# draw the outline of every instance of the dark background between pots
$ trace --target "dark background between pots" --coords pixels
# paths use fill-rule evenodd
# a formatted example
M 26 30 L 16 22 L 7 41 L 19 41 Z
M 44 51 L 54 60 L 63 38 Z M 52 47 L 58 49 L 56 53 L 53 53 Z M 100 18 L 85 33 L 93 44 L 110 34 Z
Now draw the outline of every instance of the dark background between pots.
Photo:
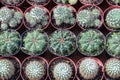
M 80 59 L 86 56 L 82 55 L 80 52 L 79 53 L 77 49 L 71 56 L 67 56 L 75 62 L 75 63 Z M 50 60 L 56 57 L 58 57 L 52 54 L 47 50 L 44 54 L 40 55 L 40 56 L 45 58 L 48 62 L 48 64 Z M 105 51 L 100 55 L 96 57 L 99 58 L 103 63 L 104 64 L 107 59 L 111 57 L 106 53 L 108 52 Z M 15 55 L 21 62 L 27 57 L 29 56 L 27 55 L 21 51 L 16 55 Z M 25 1 L 19 8 L 24 12 L 27 8 L 31 6 L 32 5 L 30 5 Z M 56 30 L 57 29 L 53 28 L 51 24 L 50 24 L 47 29 L 44 30 L 48 35 L 52 33 L 52 32 Z M 103 11 L 107 8 L 109 7 L 109 6 L 105 0 L 99 5 L 98 5 Z M 77 35 L 80 31 L 82 31 L 78 26 L 76 23 L 75 27 L 74 27 L 71 29 L 69 29 Z M 56 4 L 51 0 L 49 4 L 45 6 L 49 11 L 53 8 Z M 104 26 L 103 24 L 102 26 L 99 30 L 105 35 L 109 33 L 109 32 Z M 78 12 L 78 9 L 82 6 L 84 6 L 78 1 L 78 3 L 72 7 L 74 7 Z M 18 30 L 20 33 L 21 34 L 26 30 L 27 30 L 24 25 Z M 3 6 L 0 2 L 0 7 L 3 7 L 4 5 Z M 19 80 L 22 80 L 20 76 Z M 49 80 L 49 79 L 50 78 L 46 79 Z M 77 80 L 76 78 L 75 80 Z

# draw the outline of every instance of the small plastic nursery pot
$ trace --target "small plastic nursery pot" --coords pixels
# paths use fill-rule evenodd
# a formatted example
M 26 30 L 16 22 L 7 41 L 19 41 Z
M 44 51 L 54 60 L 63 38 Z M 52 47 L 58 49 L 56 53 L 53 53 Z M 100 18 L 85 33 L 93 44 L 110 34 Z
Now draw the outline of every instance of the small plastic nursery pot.
M 59 5 L 60 4 L 74 5 L 77 4 L 78 0 L 59 0 L 59 3 L 57 0 L 53 0 L 53 2 Z
M 114 27 L 114 28 L 110 28 L 110 26 L 107 25 L 107 23 L 106 23 L 106 16 L 109 13 L 109 16 L 108 19 L 110 19 L 110 22 L 108 23 L 113 26 L 114 23 L 114 26 L 115 26 L 120 24 L 118 24 L 119 23 L 120 15 L 119 15 L 120 10 L 119 10 L 119 12 L 117 11 L 117 12 L 114 11 L 112 11 L 110 16 L 110 11 L 114 9 L 120 9 L 120 6 L 111 6 L 109 7 L 104 11 L 104 26 L 107 28 L 107 30 L 109 30 L 109 31 L 120 30 L 120 28 L 116 28 Z M 115 18 L 114 20 L 113 18 Z M 118 21 L 116 21 L 117 19 Z M 115 14 L 115 13 L 117 13 Z M 114 13 L 113 13 L 114 12 Z M 118 12 L 118 13 L 117 12 Z
M 0 74 L 0 79 L 3 80 L 19 80 L 20 74 L 21 64 L 18 58 L 13 56 L 9 57 L 0 57 L 0 63 L 1 67 L 0 68 L 0 72 L 4 74 Z M 5 70 L 4 69 L 8 71 L 3 72 L 1 72 Z
M 48 9 L 41 5 L 38 6 L 38 5 L 35 5 L 27 8 L 27 9 L 25 10 L 24 15 L 26 15 L 27 13 L 29 13 L 29 15 L 28 15 L 28 20 L 31 20 L 30 22 L 33 22 L 33 24 L 31 24 L 29 22 L 27 22 L 26 17 L 24 17 L 24 24 L 27 29 L 31 29 L 31 28 L 37 28 L 37 25 L 39 25 L 40 24 L 41 26 L 38 27 L 39 28 L 40 27 L 40 29 L 42 29 L 43 30 L 46 29 L 49 25 L 51 21 L 51 19 L 50 19 L 51 17 L 50 17 L 50 12 L 48 11 Z M 48 15 L 46 17 L 47 20 L 46 20 L 47 21 L 47 24 L 46 25 L 42 25 L 42 23 L 40 23 L 45 21 L 41 21 L 39 23 L 37 22 L 38 17 L 42 16 L 41 20 L 43 19 L 43 17 L 45 17 L 45 15 Z M 30 12 L 33 9 L 37 8 L 38 9 L 38 8 L 40 9 L 43 10 L 41 14 L 40 13 L 39 14 L 37 13 L 36 15 L 35 10 L 33 10 L 34 12 L 32 12 L 32 14 L 33 16 L 30 16 Z M 44 13 L 44 10 L 46 13 Z M 35 21 L 36 23 L 34 24 Z M 35 18 L 36 20 L 34 20 Z M 30 18 L 30 17 L 32 17 Z M 38 12 L 38 11 L 37 11 Z M 39 11 L 40 12 L 40 11 Z M 33 20 L 33 21 L 32 20 Z
M 106 0 L 107 3 L 111 6 L 120 6 L 120 1 L 118 0 Z
M 102 0 L 79 0 L 82 4 L 86 5 L 87 4 L 91 4 L 98 5 L 102 3 L 104 1 Z
M 95 58 L 95 57 L 85 57 L 80 59 L 81 59 L 77 62 L 76 67 L 77 67 L 77 74 L 76 77 L 77 77 L 77 80 L 103 80 L 103 77 L 104 77 L 104 66 L 103 63 L 98 58 Z M 84 79 L 84 77 L 81 76 L 80 72 L 79 72 L 79 67 L 80 67 L 81 62 L 83 62 L 83 61 L 87 63 L 81 63 L 84 64 L 84 66 L 85 68 L 84 69 L 90 69 L 89 67 L 91 67 L 92 71 L 93 71 L 93 67 L 92 66 L 93 66 L 93 64 L 96 64 L 97 63 L 99 68 L 98 69 L 99 69 L 98 74 L 96 74 L 96 76 L 94 75 L 95 78 L 94 79 Z M 92 73 L 88 72 L 88 74 L 86 74 L 87 73 L 87 71 L 85 70 L 83 71 L 83 70 L 81 70 L 83 72 L 85 71 L 85 74 L 83 76 L 86 76 L 88 78 L 92 77 L 93 75 Z M 95 62 L 91 62 L 91 60 Z M 86 59 L 88 62 L 85 61 Z M 95 68 L 95 65 L 94 65 L 94 68 Z M 81 67 L 83 67 L 82 65 Z M 90 70 L 87 70 L 90 71 Z M 85 75 L 88 75 L 88 76 Z M 87 59 L 88 59 L 88 60 Z M 96 71 L 97 72 L 97 71 Z M 88 75 L 89 74 L 89 75 Z
M 97 6 L 93 4 L 85 4 L 87 5 L 83 5 L 83 6 L 79 8 L 78 12 L 76 14 L 76 20 L 78 25 L 81 29 L 85 29 L 92 28 L 99 29 L 102 25 L 104 21 L 103 16 L 103 11 Z
M 23 80 L 46 80 L 48 76 L 48 71 L 47 73 L 48 65 L 48 64 L 46 60 L 42 57 L 39 57 L 32 56 L 25 58 L 23 62 L 22 63 L 21 72 L 21 76 Z
M 65 57 L 57 57 L 53 58 L 49 63 L 49 67 L 48 74 L 50 80 L 74 80 L 76 75 L 77 70 L 76 69 L 75 63 L 69 58 Z
M 52 8 L 51 12 L 50 10 L 51 16 L 51 25 L 56 29 L 69 29 L 73 28 L 76 24 L 76 18 L 75 20 L 76 16 L 76 9 L 70 5 L 60 4 Z M 55 18 L 56 16 L 56 20 Z M 68 19 L 70 20 L 67 20 Z

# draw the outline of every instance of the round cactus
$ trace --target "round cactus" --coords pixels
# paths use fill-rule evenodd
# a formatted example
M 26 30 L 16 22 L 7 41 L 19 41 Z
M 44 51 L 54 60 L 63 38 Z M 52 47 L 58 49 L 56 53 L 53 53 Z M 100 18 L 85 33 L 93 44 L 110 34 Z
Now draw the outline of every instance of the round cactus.
M 105 38 L 103 34 L 99 31 L 95 29 L 96 30 L 92 29 L 87 29 L 89 30 L 85 30 L 79 33 L 78 36 L 78 50 L 83 54 L 89 56 L 96 56 L 100 54 L 100 52 L 101 54 L 103 50 L 105 45 L 105 39 L 103 38 Z
M 71 32 L 68 30 L 59 30 L 55 31 L 55 32 L 51 34 L 49 44 L 49 48 L 50 52 L 51 52 L 56 55 L 61 56 L 68 56 L 72 54 L 76 49 L 76 38 L 75 34 Z
M 6 5 L 13 6 L 15 6 L 23 2 L 23 0 L 2 0 L 2 3 Z
M 54 0 L 55 2 L 65 4 L 69 4 L 73 5 L 77 3 L 78 0 Z
M 43 5 L 47 3 L 48 3 L 49 0 L 27 0 L 29 3 L 35 5 L 35 4 L 39 5 Z
M 81 3 L 86 4 L 98 4 L 102 2 L 104 0 L 80 0 Z
M 120 79 L 120 60 L 118 59 L 112 58 L 108 60 L 107 61 L 105 64 L 105 71 L 106 75 L 110 77 L 111 78 L 113 78 L 110 80 L 116 80 Z
M 111 9 L 108 13 L 107 12 L 105 18 L 105 22 L 108 27 L 112 29 L 116 29 L 114 30 L 120 29 L 120 16 L 119 12 L 120 14 L 120 9 L 118 8 L 113 8 L 115 9 Z
M 46 33 L 40 30 L 38 30 L 34 29 L 36 30 L 31 30 L 25 33 L 24 32 L 23 41 L 23 47 L 22 48 L 23 52 L 24 52 L 30 55 L 39 55 L 43 53 L 44 53 L 47 48 L 48 41 L 48 37 Z
M 17 31 L 11 30 L 7 30 L 5 31 L 1 31 L 0 34 L 0 55 L 4 56 L 8 56 L 16 54 L 20 49 L 21 43 L 21 39 L 20 35 Z

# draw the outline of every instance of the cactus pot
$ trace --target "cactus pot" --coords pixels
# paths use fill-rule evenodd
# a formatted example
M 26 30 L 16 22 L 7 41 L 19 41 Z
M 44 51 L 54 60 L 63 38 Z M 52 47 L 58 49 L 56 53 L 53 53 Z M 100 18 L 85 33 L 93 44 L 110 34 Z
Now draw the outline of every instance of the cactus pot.
M 70 29 L 74 27 L 76 23 L 76 18 L 75 20 L 76 14 L 76 12 L 75 8 L 69 5 L 61 4 L 58 5 L 52 8 L 51 13 L 51 22 L 52 26 L 56 29 Z
M 46 29 L 49 25 L 51 21 L 50 17 L 50 13 L 47 8 L 44 7 L 40 5 L 39 6 L 35 5 L 35 6 L 28 7 L 25 11 L 24 13 L 25 17 L 24 20 L 24 24 L 27 29 L 36 28 L 42 29 L 42 30 Z M 37 12 L 39 13 L 34 13 Z
M 21 63 L 20 62 L 18 58 L 13 56 L 9 57 L 0 57 L 0 64 L 1 68 L 0 66 L 0 71 L 4 71 L 6 72 L 1 72 L 0 76 L 0 80 L 19 80 L 20 74 Z M 8 71 L 5 71 L 6 70 Z M 3 73 L 5 74 L 2 74 Z M 3 76 L 3 77 L 2 78 L 2 76 Z
M 59 5 L 60 4 L 74 5 L 77 4 L 78 0 L 58 0 L 60 1 L 56 0 L 53 0 L 53 2 Z
M 120 6 L 120 1 L 118 0 L 106 0 L 107 3 L 111 6 Z
M 104 77 L 104 66 L 103 66 L 103 63 L 98 58 L 95 58 L 95 57 L 85 57 L 80 59 L 81 59 L 77 62 L 76 67 L 77 67 L 77 80 L 103 80 L 103 77 Z M 84 72 L 85 71 L 85 73 L 80 73 L 80 69 L 82 69 L 83 67 L 85 67 L 84 69 L 86 69 L 86 70 L 81 70 L 81 72 Z M 87 69 L 91 69 L 92 71 L 89 70 L 88 71 L 90 71 L 90 72 L 88 72 L 88 74 L 87 74 L 87 71 L 86 71 Z M 97 74 L 96 73 L 94 74 L 93 70 L 95 70 L 95 72 L 99 72 Z M 94 68 L 98 68 L 98 70 L 97 71 Z M 81 68 L 79 68 L 81 64 Z M 87 76 L 85 76 L 86 74 Z M 85 77 L 87 78 L 85 79 Z M 91 79 L 89 79 L 90 77 Z M 93 60 L 91 61 L 91 60 Z M 94 61 L 92 62 L 92 61 Z M 86 63 L 85 62 L 86 62 Z M 97 65 L 97 66 L 96 65 Z M 91 72 L 91 73 L 90 72 Z M 83 74 L 84 74 L 84 75 Z M 83 76 L 82 75 L 83 75 Z M 84 76 L 84 77 L 83 76 Z M 89 77 L 88 77 L 89 76 Z
M 46 80 L 47 78 L 47 74 L 48 64 L 46 60 L 44 58 L 40 57 L 31 56 L 26 58 L 25 58 L 23 62 L 22 61 L 21 75 L 22 79 L 25 80 Z
M 102 0 L 79 0 L 82 4 L 86 5 L 87 4 L 91 4 L 98 5 L 102 3 L 104 1 Z
M 0 10 L 0 23 L 1 21 L 0 26 L 1 24 L 0 29 L 6 30 L 7 29 L 13 29 L 17 30 L 20 29 L 23 23 L 23 13 L 21 9 L 15 6 L 9 6 L 11 7 L 3 6 L 5 7 L 1 7 Z M 2 13 L 3 13 L 3 14 L 2 15 Z M 13 15 L 14 15 L 14 16 L 13 17 Z
M 104 18 L 103 20 L 103 12 L 98 6 L 91 4 L 87 4 L 79 8 L 78 12 L 76 13 L 76 17 L 77 21 L 76 19 L 78 25 L 81 29 L 85 29 L 92 28 L 98 29 L 102 26 Z
M 76 75 L 76 69 L 75 64 L 70 58 L 64 57 L 55 57 L 57 58 L 53 58 L 49 63 L 49 71 L 48 69 L 49 79 L 52 80 L 74 80 Z
M 104 12 L 104 26 L 108 29 L 106 30 L 112 31 L 116 30 L 120 30 L 120 27 L 116 25 L 120 25 L 119 23 L 120 21 L 119 22 L 120 18 L 120 14 L 119 16 L 120 10 L 120 6 L 111 6 L 107 8 Z M 107 17 L 107 15 L 108 15 L 108 16 Z M 108 24 L 109 24 L 109 25 L 108 26 Z M 111 27 L 110 28 L 110 26 L 111 26 Z M 114 26 L 114 27 L 113 28 L 113 26 Z

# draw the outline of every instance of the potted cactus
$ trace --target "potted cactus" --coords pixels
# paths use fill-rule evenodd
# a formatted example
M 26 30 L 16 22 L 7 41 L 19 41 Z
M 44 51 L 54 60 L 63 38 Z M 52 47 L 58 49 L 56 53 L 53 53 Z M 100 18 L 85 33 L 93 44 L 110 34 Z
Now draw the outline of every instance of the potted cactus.
M 106 37 L 106 50 L 108 54 L 114 57 L 119 58 L 120 58 L 120 31 L 113 31 L 115 32 L 110 32 Z
M 101 9 L 97 6 L 90 4 L 89 5 L 85 5 L 79 8 L 78 12 L 77 13 L 77 22 L 79 26 L 83 29 L 93 28 L 97 28 L 97 29 L 101 27 L 103 22 L 103 13 Z
M 103 70 L 104 72 L 104 67 L 102 63 L 99 59 L 91 57 L 87 57 L 80 59 L 77 63 L 77 76 L 78 80 L 103 80 L 103 72 L 104 74 Z
M 112 58 L 108 59 L 105 63 L 105 76 L 106 80 L 119 80 L 120 78 L 120 60 L 115 58 Z
M 106 0 L 109 5 L 114 6 L 120 6 L 120 0 Z
M 20 76 L 20 66 L 21 64 L 19 60 L 15 57 L 0 57 L 0 80 L 18 80 L 18 79 Z
M 57 4 L 67 4 L 74 5 L 79 1 L 77 0 L 52 0 Z
M 88 29 L 86 30 L 85 30 L 79 33 L 77 39 L 78 43 L 77 41 L 78 45 L 78 47 L 79 53 L 80 51 L 83 55 L 90 56 L 97 56 L 101 54 L 104 50 L 105 46 L 105 37 L 99 30 L 93 29 Z
M 104 22 L 105 20 L 104 24 L 107 29 L 111 31 L 116 30 L 120 30 L 120 7 L 114 6 L 110 6 L 112 7 L 107 8 L 104 13 L 104 20 L 105 18 Z
M 76 68 L 74 63 L 71 59 L 64 57 L 57 57 L 53 59 L 52 59 L 49 64 L 49 70 L 48 71 L 50 80 L 74 80 L 76 73 Z
M 45 7 L 41 6 L 32 6 L 28 8 L 27 8 L 25 12 L 24 13 L 25 16 L 24 21 L 24 25 L 27 26 L 25 27 L 29 29 L 32 28 L 36 28 L 43 29 L 47 28 L 50 22 L 50 13 L 49 12 Z
M 0 9 L 0 27 L 2 30 L 11 29 L 16 29 L 16 30 L 20 28 L 21 27 L 23 22 L 22 23 L 23 19 L 23 13 L 19 8 L 15 7 L 3 7 L 1 8 Z
M 9 56 L 17 54 L 19 52 L 21 44 L 21 39 L 20 35 L 17 31 L 13 30 L 8 30 L 2 31 L 1 29 L 0 34 L 0 55 L 3 56 Z
M 48 64 L 46 60 L 44 58 L 40 57 L 29 57 L 25 59 L 22 63 L 21 76 L 23 80 L 46 80 L 47 76 L 47 70 Z
M 76 17 L 75 12 L 76 14 L 76 11 L 72 6 L 68 5 L 58 5 L 54 7 L 51 11 L 51 22 L 53 27 L 57 29 L 71 29 L 73 26 L 74 28 L 74 26 L 76 22 L 75 17 Z
M 98 5 L 102 3 L 104 1 L 102 0 L 78 0 L 83 4 L 93 4 Z
M 52 33 L 49 37 L 49 51 L 53 54 L 59 56 L 68 56 L 72 54 L 76 49 L 76 38 L 75 34 L 68 30 L 56 30 L 56 31 Z
M 26 31 L 25 31 L 22 36 L 23 38 L 21 39 L 23 39 L 22 43 L 23 43 L 21 48 L 23 52 L 29 55 L 34 55 L 35 56 L 43 54 L 47 49 L 48 43 L 48 38 L 47 34 L 43 31 L 38 29 L 34 29 Z

